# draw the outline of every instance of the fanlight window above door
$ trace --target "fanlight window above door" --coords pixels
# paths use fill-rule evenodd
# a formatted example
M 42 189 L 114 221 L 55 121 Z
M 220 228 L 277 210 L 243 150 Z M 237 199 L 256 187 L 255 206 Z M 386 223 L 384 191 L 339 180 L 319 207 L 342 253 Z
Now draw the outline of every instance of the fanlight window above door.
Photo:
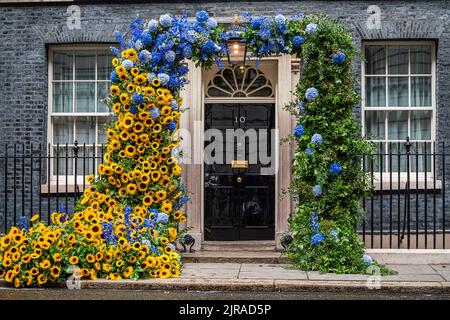
M 274 98 L 274 91 L 271 83 L 270 82 L 261 71 L 253 67 L 243 67 L 238 65 L 234 65 L 224 68 L 215 74 L 208 84 L 206 91 L 206 98 Z

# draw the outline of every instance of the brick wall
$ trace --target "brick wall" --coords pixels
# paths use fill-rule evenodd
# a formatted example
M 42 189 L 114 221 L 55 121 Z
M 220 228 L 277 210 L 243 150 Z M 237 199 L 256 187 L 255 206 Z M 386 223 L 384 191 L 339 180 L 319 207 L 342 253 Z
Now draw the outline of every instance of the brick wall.
M 1 81 L 0 90 L 0 149 L 7 143 L 45 143 L 47 135 L 48 82 L 47 73 L 47 53 L 48 45 L 70 43 L 106 43 L 114 41 L 113 30 L 126 31 L 130 20 L 137 15 L 145 19 L 154 18 L 165 12 L 179 15 L 187 12 L 192 17 L 197 10 L 204 9 L 217 18 L 230 17 L 243 11 L 272 16 L 278 8 L 285 16 L 300 12 L 313 13 L 321 12 L 339 18 L 349 29 L 354 31 L 354 41 L 359 48 L 362 40 L 399 39 L 434 39 L 437 43 L 437 142 L 450 140 L 450 97 L 450 8 L 447 1 L 379 1 L 375 2 L 367 1 L 254 1 L 250 2 L 234 1 L 199 1 L 195 2 L 167 1 L 163 3 L 145 4 L 98 4 L 80 5 L 81 13 L 81 29 L 70 30 L 66 24 L 67 16 L 67 6 L 60 4 L 49 4 L 13 6 L 0 6 L 0 77 Z M 367 7 L 375 3 L 381 10 L 381 29 L 367 29 L 366 22 L 369 16 Z M 0 198 L 0 216 L 4 215 L 4 203 Z M 0 162 L 0 171 L 3 181 L 4 163 Z M 360 67 L 357 62 L 355 69 L 359 79 Z M 360 117 L 359 107 L 355 107 L 355 116 Z M 0 192 L 4 192 L 4 186 L 0 180 Z

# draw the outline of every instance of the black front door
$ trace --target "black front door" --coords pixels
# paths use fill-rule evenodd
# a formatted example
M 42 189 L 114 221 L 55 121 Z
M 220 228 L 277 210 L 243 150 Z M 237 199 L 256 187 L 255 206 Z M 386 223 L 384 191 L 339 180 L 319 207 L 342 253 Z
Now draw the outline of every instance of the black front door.
M 268 170 L 272 165 L 272 138 L 271 131 L 275 124 L 275 105 L 270 103 L 248 104 L 215 103 L 205 105 L 205 132 L 208 140 L 205 144 L 204 186 L 205 240 L 274 240 L 275 192 L 275 176 L 273 170 Z M 229 140 L 229 134 L 235 132 L 235 138 Z M 217 135 L 220 131 L 223 141 L 218 140 Z M 237 137 L 240 133 L 242 138 Z

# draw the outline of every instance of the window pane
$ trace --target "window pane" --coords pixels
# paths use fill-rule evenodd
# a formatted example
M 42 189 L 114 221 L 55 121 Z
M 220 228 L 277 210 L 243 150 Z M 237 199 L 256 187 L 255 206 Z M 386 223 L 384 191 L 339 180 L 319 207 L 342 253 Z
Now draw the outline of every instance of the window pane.
M 60 144 L 73 143 L 73 118 L 69 117 L 53 117 L 53 144 L 57 144 L 58 143 Z
M 95 83 L 76 83 L 76 93 L 75 91 L 76 99 L 76 112 L 95 112 Z
M 93 171 L 95 160 L 93 154 L 93 147 L 87 147 L 85 148 L 81 145 L 78 154 L 79 159 L 77 161 L 77 166 L 76 170 L 78 175 L 86 176 L 94 173 L 94 169 Z M 79 181 L 79 185 L 83 185 L 83 180 Z
M 114 57 L 114 55 L 109 51 L 111 50 L 99 50 L 97 53 L 97 60 L 98 76 L 98 80 L 109 80 L 110 74 L 113 69 L 112 62 L 111 62 Z
M 95 58 L 96 56 L 95 51 L 75 51 L 75 75 L 77 80 L 95 80 Z
M 389 103 L 389 106 L 397 107 L 404 106 L 408 106 L 409 102 L 408 101 L 408 77 L 389 77 L 389 95 L 388 99 Z
M 394 143 L 396 142 L 392 143 L 388 143 L 388 149 L 391 154 L 392 154 L 391 158 L 388 158 L 388 164 L 392 172 L 406 172 L 406 166 L 407 162 L 406 155 L 406 149 L 404 143 L 405 142 L 400 142 Z M 398 177 L 392 177 L 396 179 Z
M 411 77 L 411 106 L 432 106 L 431 97 L 432 92 L 431 85 L 431 77 Z
M 414 143 L 411 158 L 411 170 L 414 172 L 431 172 L 432 167 L 431 148 L 431 143 L 420 142 L 418 143 Z M 417 157 L 417 161 L 415 153 L 418 153 Z M 425 153 L 428 155 L 425 157 Z
M 365 57 L 366 61 L 365 68 L 365 74 L 385 74 L 386 65 L 385 56 L 385 46 L 378 46 L 375 45 L 371 46 L 365 46 Z
M 365 78 L 366 85 L 365 83 L 366 90 L 366 100 L 365 102 L 366 106 L 386 106 L 386 86 L 384 77 L 369 77 Z
M 87 144 L 91 144 L 95 143 L 96 130 L 95 117 L 77 117 L 76 120 L 76 126 L 75 130 L 76 130 L 75 138 L 78 142 L 80 144 L 86 143 Z
M 67 147 L 53 147 L 53 175 L 73 175 L 73 148 L 71 147 L 65 148 Z M 65 186 L 60 184 L 60 191 L 65 191 Z M 60 177 L 63 178 L 65 177 Z
M 367 135 L 374 139 L 384 139 L 385 137 L 385 112 L 383 111 L 366 111 L 365 114 L 365 130 Z
M 411 137 L 409 137 L 413 140 L 431 140 L 431 111 L 411 111 L 411 124 L 410 122 Z
M 431 74 L 431 45 L 417 45 L 410 47 L 411 69 L 411 74 Z
M 98 117 L 98 133 L 97 131 L 98 137 L 98 143 L 103 144 L 104 144 L 107 142 L 106 135 L 106 131 L 105 127 L 109 122 L 109 118 L 107 117 Z
M 388 70 L 389 74 L 408 74 L 408 46 L 388 46 Z
M 109 112 L 109 108 L 107 105 L 105 100 L 108 95 L 109 91 L 109 82 L 98 82 L 97 85 L 97 98 L 98 108 L 97 112 Z
M 53 91 L 52 104 L 53 112 L 73 112 L 73 90 L 72 83 L 53 83 Z
M 53 56 L 53 80 L 73 80 L 73 51 L 54 51 Z
M 389 111 L 388 114 L 388 140 L 405 140 L 408 135 L 408 111 Z

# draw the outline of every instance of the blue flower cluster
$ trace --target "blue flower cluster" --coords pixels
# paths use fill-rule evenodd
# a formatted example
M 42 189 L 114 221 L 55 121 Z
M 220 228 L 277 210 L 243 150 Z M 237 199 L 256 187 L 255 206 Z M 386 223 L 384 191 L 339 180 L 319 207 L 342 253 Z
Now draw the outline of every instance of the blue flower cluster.
M 319 95 L 319 93 L 317 89 L 313 87 L 306 89 L 305 97 L 308 101 L 312 101 L 316 99 Z
M 334 163 L 330 164 L 329 169 L 331 173 L 336 175 L 337 174 L 341 173 L 342 171 L 342 167 L 339 163 L 333 162 Z
M 320 134 L 317 133 L 313 134 L 313 135 L 311 139 L 311 143 L 313 143 L 315 145 L 319 145 L 323 143 L 323 138 Z
M 304 132 L 304 127 L 301 125 L 296 125 L 295 129 L 295 133 L 294 133 L 296 137 L 299 137 L 303 136 Z
M 188 69 L 182 62 L 185 58 L 192 58 L 193 54 L 201 62 L 205 62 L 218 59 L 226 51 L 226 35 L 221 38 L 211 37 L 217 27 L 217 22 L 204 11 L 199 11 L 196 15 L 196 22 L 190 22 L 186 15 L 179 17 L 166 14 L 160 16 L 158 20 L 152 19 L 145 25 L 138 17 L 130 23 L 131 39 L 127 43 L 119 32 L 115 32 L 116 39 L 120 45 L 120 50 L 112 48 L 113 53 L 119 58 L 122 66 L 129 70 L 136 66 L 135 62 L 121 57 L 120 51 L 131 47 L 136 50 L 139 59 L 137 63 L 144 64 L 146 68 L 153 77 L 157 77 L 161 82 L 162 86 L 166 87 L 177 94 L 187 81 L 186 76 Z M 111 82 L 116 83 L 119 79 L 115 72 L 110 75 Z
M 368 255 L 364 254 L 363 256 L 363 260 L 366 265 L 372 265 L 373 263 L 373 259 Z
M 314 196 L 318 197 L 322 195 L 322 189 L 321 185 L 317 184 L 312 187 L 312 192 Z
M 341 65 L 346 61 L 346 57 L 345 53 L 343 53 L 340 49 L 337 53 L 332 55 L 332 61 L 336 64 Z

